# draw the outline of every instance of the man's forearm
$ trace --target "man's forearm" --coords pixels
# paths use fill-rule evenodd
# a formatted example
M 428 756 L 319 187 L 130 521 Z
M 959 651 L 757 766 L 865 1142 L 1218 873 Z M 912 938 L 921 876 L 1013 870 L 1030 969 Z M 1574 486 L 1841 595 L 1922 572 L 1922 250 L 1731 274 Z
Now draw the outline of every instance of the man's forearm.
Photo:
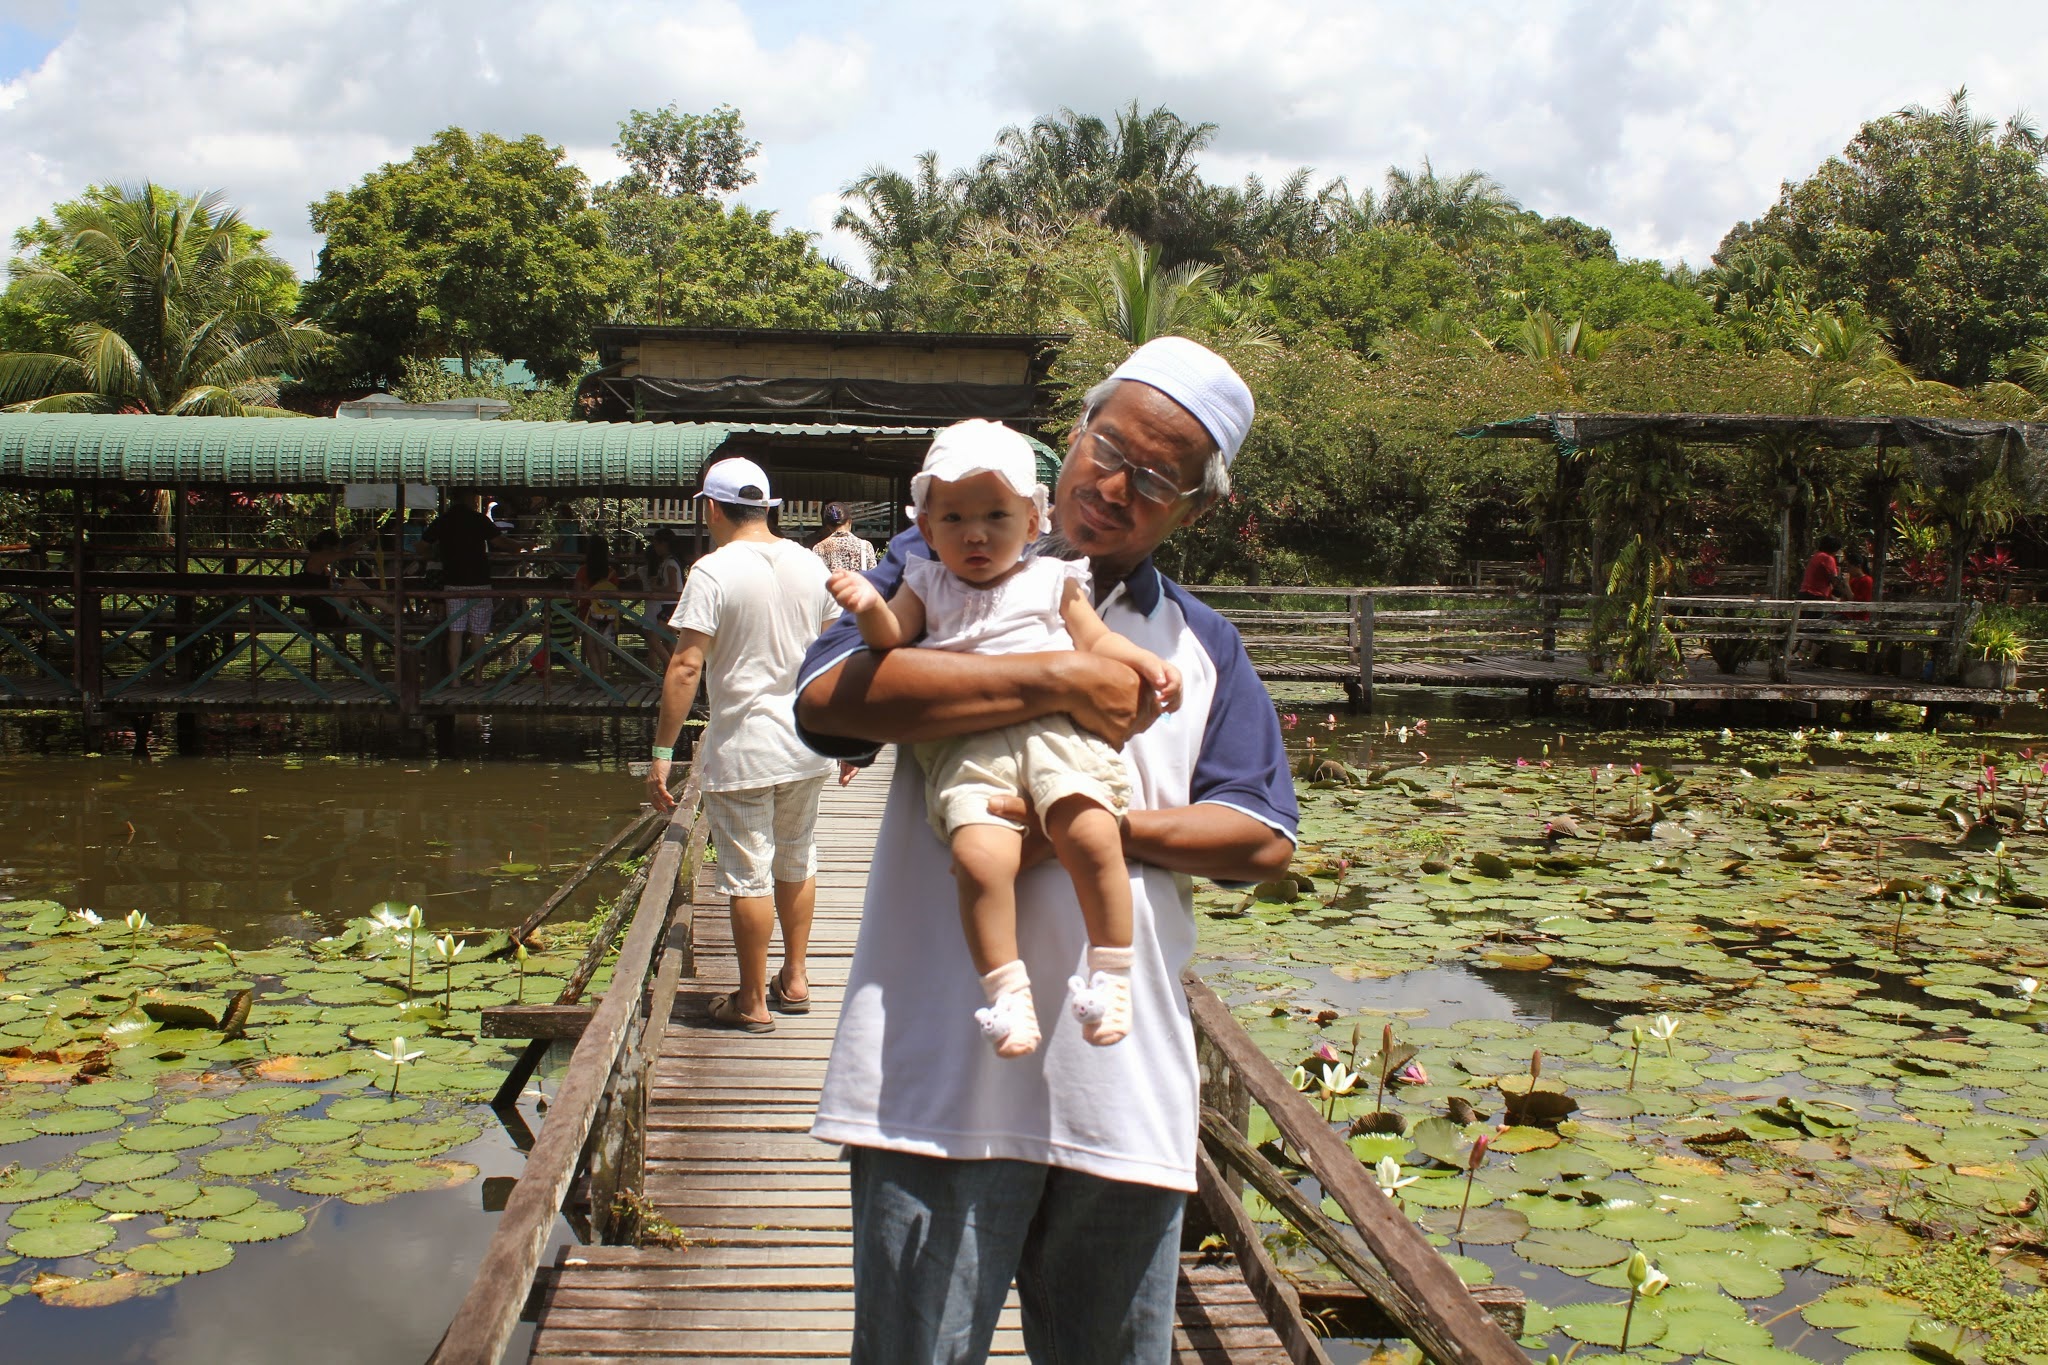
M 1290 840 L 1259 820 L 1225 806 L 1207 802 L 1161 810 L 1130 810 L 1125 825 L 1124 848 L 1128 859 L 1192 876 L 1227 882 L 1257 882 L 1277 876 L 1289 866 L 1294 846 Z
M 984 656 L 908 647 L 881 654 L 860 651 L 812 681 L 798 699 L 799 716 L 805 728 L 815 733 L 876 743 L 915 743 L 986 731 L 1073 709 L 1078 694 L 1076 660 L 1089 658 L 1072 652 Z
M 678 661 L 665 671 L 660 710 L 653 742 L 658 747 L 671 749 L 675 746 L 694 700 L 702 667 Z

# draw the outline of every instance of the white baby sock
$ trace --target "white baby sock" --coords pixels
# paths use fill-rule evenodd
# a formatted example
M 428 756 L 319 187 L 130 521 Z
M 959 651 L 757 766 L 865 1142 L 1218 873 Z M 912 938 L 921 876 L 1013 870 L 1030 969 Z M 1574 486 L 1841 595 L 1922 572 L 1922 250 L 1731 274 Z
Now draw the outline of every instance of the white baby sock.
M 1090 976 L 1085 980 L 1078 976 L 1069 979 L 1073 1012 L 1081 1023 L 1084 1041 L 1097 1046 L 1108 1046 L 1119 1042 L 1130 1032 L 1132 1025 L 1130 978 L 1133 950 L 1129 947 L 1113 948 L 1092 946 L 1087 950 L 1086 963 Z
M 994 969 L 980 978 L 990 1006 L 975 1012 L 983 1034 L 994 1044 L 998 1057 L 1013 1058 L 1028 1055 L 1038 1047 L 1041 1036 L 1026 968 L 1021 960 L 1013 960 Z

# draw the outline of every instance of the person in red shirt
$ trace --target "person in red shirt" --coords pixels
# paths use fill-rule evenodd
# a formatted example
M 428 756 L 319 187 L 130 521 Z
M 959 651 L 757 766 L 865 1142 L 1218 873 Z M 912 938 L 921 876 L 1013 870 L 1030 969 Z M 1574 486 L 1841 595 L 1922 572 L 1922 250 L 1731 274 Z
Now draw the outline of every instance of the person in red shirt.
M 1842 583 L 1842 576 L 1838 557 L 1843 545 L 1839 538 L 1829 535 L 1820 538 L 1815 552 L 1807 563 L 1796 595 L 1802 600 L 1834 600 Z
M 1848 601 L 1869 602 L 1874 598 L 1875 581 L 1870 571 L 1868 558 L 1862 552 L 1851 552 L 1847 557 L 1847 568 L 1843 581 Z M 1844 620 L 1865 621 L 1871 619 L 1868 612 L 1845 613 Z

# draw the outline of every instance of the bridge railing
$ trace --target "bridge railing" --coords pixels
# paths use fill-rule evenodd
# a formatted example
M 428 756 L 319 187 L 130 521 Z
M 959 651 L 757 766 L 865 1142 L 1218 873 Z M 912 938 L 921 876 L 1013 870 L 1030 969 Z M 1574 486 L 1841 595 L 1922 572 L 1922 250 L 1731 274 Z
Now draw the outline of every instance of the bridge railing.
M 664 619 L 671 595 L 623 590 L 589 593 L 557 579 L 503 580 L 494 588 L 450 592 L 395 580 L 328 588 L 266 575 L 205 575 L 108 571 L 90 574 L 59 571 L 0 571 L 0 700 L 143 711 L 157 705 L 371 705 L 404 713 L 487 708 L 524 683 L 523 698 L 624 707 L 630 690 L 657 687 L 676 634 Z M 457 669 L 450 671 L 450 604 L 487 602 L 488 632 L 464 635 Z
M 1524 1303 L 1521 1293 L 1469 1290 L 1457 1273 L 1377 1185 L 1347 1144 L 1258 1047 L 1211 989 L 1191 971 L 1183 977 L 1202 1072 L 1201 1145 L 1196 1166 L 1200 1210 L 1230 1246 L 1250 1287 L 1298 1363 L 1326 1359 L 1303 1327 L 1303 1294 L 1277 1269 L 1242 1201 L 1241 1184 L 1247 1182 L 1356 1289 L 1359 1301 L 1344 1318 L 1347 1334 L 1406 1336 L 1442 1365 L 1526 1365 L 1528 1357 L 1512 1340 L 1521 1328 Z M 1347 1231 L 1247 1140 L 1248 1121 L 1254 1103 L 1265 1111 L 1321 1196 L 1334 1203 L 1350 1225 Z
M 694 928 L 688 909 L 707 835 L 702 815 L 699 764 L 694 758 L 673 812 L 652 854 L 604 995 L 584 1023 L 536 1142 L 500 1217 L 475 1279 L 430 1360 L 430 1365 L 497 1365 L 519 1321 L 559 1215 L 580 1179 L 587 1189 L 588 1220 L 595 1238 L 608 1243 L 631 1243 L 638 1232 L 636 1208 L 644 1183 L 644 1143 L 649 1076 L 681 977 L 693 969 Z M 593 942 L 584 962 L 592 969 L 617 933 L 624 914 L 615 912 Z M 515 1102 L 524 1078 L 516 1072 L 497 1098 L 501 1107 Z M 573 977 L 563 1005 L 581 984 Z

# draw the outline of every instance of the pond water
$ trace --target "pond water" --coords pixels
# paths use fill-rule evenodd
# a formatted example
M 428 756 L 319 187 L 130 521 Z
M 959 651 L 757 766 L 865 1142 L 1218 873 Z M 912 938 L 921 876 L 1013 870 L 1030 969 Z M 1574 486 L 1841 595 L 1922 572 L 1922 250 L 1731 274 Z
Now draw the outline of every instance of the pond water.
M 450 759 L 395 752 L 387 734 L 280 721 L 209 728 L 200 755 L 180 757 L 165 743 L 86 756 L 75 725 L 18 721 L 0 726 L 0 1342 L 0 1359 L 53 1363 L 424 1360 L 470 1284 L 497 1219 L 483 1204 L 487 1180 L 520 1173 L 520 1148 L 481 1099 L 510 1055 L 505 1044 L 465 1045 L 480 1004 L 553 995 L 573 958 L 536 956 L 524 984 L 506 963 L 439 970 L 427 933 L 514 925 L 641 808 L 634 763 L 644 750 L 644 727 L 469 728 Z M 246 1044 L 168 1024 L 95 1060 L 99 1032 L 112 1032 L 136 991 L 220 1016 L 228 994 L 243 982 L 256 988 Z M 393 933 L 329 954 L 318 945 L 386 901 L 421 905 L 425 926 L 410 969 Z M 392 1079 L 376 1055 L 402 1029 L 431 1052 L 406 1070 L 402 1094 L 422 1097 L 416 1112 L 363 1113 Z M 573 923 L 620 892 L 623 871 L 603 867 L 556 913 L 573 950 Z M 105 923 L 24 934 L 21 908 L 37 901 L 97 912 Z M 154 1240 L 175 1252 L 207 1252 L 205 1273 L 144 1278 Z M 116 1235 L 69 1244 L 5 1243 L 88 1218 Z M 37 958 L 37 943 L 85 952 L 75 969 Z M 77 1040 L 35 1034 L 51 1006 Z M 554 1085 L 545 1069 L 521 1109 L 537 1129 L 536 1096 Z M 99 996 L 65 995 L 59 985 L 92 976 Z M 152 925 L 131 933 L 121 919 L 144 911 Z M 409 970 L 428 1013 L 407 1004 Z M 445 984 L 456 1010 L 430 1012 Z M 361 1160 L 376 1132 L 391 1149 Z M 282 1057 L 299 1071 L 265 1070 Z M 222 1200 L 257 1199 L 237 1212 Z
M 2048 1348 L 2048 1218 L 2048 1016 L 2026 984 L 2048 973 L 2048 747 L 2036 712 L 1965 731 L 1791 729 L 1580 732 L 1566 724 L 1380 716 L 1365 724 L 1283 701 L 1305 807 L 1296 876 L 1248 891 L 1202 890 L 1204 974 L 1282 1068 L 1305 1062 L 1299 1082 L 1370 1165 L 1390 1157 L 1400 1199 L 1469 1280 L 1519 1286 L 1531 1297 L 1529 1349 L 1612 1359 L 1909 1363 L 1908 1341 L 1959 1315 L 1986 1333 L 1954 1359 L 2020 1360 Z M 1635 1309 L 1627 1354 L 1617 1356 L 1636 1251 L 1671 1282 Z M 1534 1090 L 1563 1113 L 1511 1124 L 1503 1107 Z M 1282 1259 L 1313 1275 L 1320 1258 L 1277 1231 Z M 1254 1134 L 1283 1165 L 1288 1155 L 1258 1115 Z M 1461 1173 L 1480 1134 L 1492 1144 L 1468 1182 Z M 1375 1358 L 1355 1342 L 1334 1353 L 1345 1361 Z
M 1368 1163 L 1394 1158 L 1404 1204 L 1466 1275 L 1530 1294 L 1530 1350 L 1620 1360 L 1902 1364 L 1914 1325 L 1966 1301 L 1994 1332 L 1992 1360 L 2048 1348 L 2048 1316 L 2033 1298 L 2048 1241 L 2048 1015 L 2020 997 L 2024 978 L 2048 978 L 2048 741 L 2038 712 L 1947 734 L 1831 727 L 1596 731 L 1490 703 L 1383 694 L 1379 715 L 1352 719 L 1305 695 L 1281 701 L 1305 810 L 1298 876 L 1252 891 L 1201 891 L 1203 972 L 1283 1069 L 1325 1044 L 1366 1081 L 1309 1090 Z M 472 731 L 454 758 L 413 758 L 336 728 L 270 722 L 211 731 L 202 755 L 82 756 L 72 731 L 0 726 L 0 898 L 57 901 L 36 933 L 0 914 L 0 1244 L 38 1233 L 0 1258 L 0 1355 L 54 1362 L 422 1359 L 446 1322 L 491 1234 L 483 1180 L 519 1171 L 518 1149 L 480 1101 L 506 1050 L 467 1041 L 477 1010 L 564 970 L 567 939 L 526 983 L 505 963 L 407 961 L 402 931 L 361 921 L 380 900 L 424 906 L 427 932 L 510 925 L 637 809 L 638 727 Z M 142 996 L 216 1013 L 241 983 L 260 991 L 247 1041 L 134 1012 Z M 1574 1106 L 1562 1122 L 1503 1124 L 1506 1096 L 1541 1050 L 1536 1084 Z M 1629 1352 L 1617 1355 L 1628 1255 L 1639 1249 L 1673 1282 L 1636 1312 Z M 402 1027 L 430 1051 L 403 1072 L 419 1110 L 379 1108 L 392 1077 L 375 1053 Z M 1375 1059 L 1387 1024 L 1421 1070 L 1380 1095 Z M 234 1247 L 221 1267 L 168 1279 L 150 1239 L 183 1257 Z M 1448 1168 L 1480 1131 L 1494 1144 L 1469 1184 Z M 564 913 L 582 916 L 620 886 L 616 868 L 596 878 Z M 59 1306 L 108 1282 L 146 1291 L 100 1308 Z M 222 1213 L 221 1186 L 261 1196 L 255 1208 Z M 1317 1258 L 1275 1235 L 1282 1256 L 1313 1275 Z M 1485 1116 L 1476 1130 L 1448 1118 L 1455 1096 Z M 1399 1117 L 1398 1133 L 1361 1123 L 1377 1105 Z M 1340 1362 L 1372 1359 L 1370 1344 L 1339 1343 Z

